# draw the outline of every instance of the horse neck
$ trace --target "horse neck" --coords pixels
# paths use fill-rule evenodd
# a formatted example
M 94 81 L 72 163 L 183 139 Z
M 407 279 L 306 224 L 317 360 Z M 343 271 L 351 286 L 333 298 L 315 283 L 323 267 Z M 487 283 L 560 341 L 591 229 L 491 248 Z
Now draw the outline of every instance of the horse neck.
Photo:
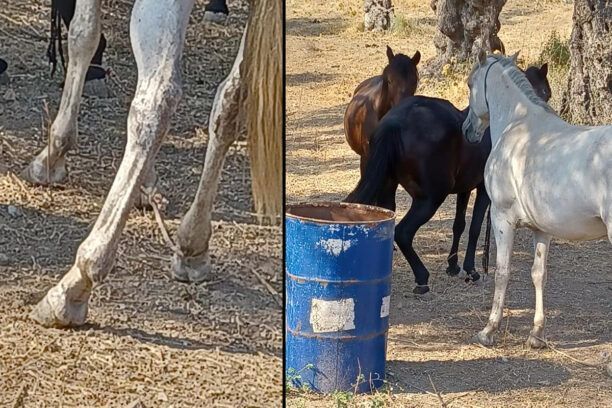
M 493 77 L 489 74 L 488 83 L 489 84 L 486 95 L 489 104 L 490 116 L 490 127 L 492 143 L 494 146 L 503 132 L 512 124 L 519 122 L 530 124 L 534 120 L 541 122 L 543 113 L 548 114 L 543 107 L 537 105 L 528 98 L 514 81 L 508 77 L 506 73 L 502 71 L 499 76 Z M 499 71 L 504 68 L 496 67 Z
M 374 102 L 374 107 L 375 105 L 377 111 L 379 120 L 392 108 L 389 96 L 389 92 L 386 88 L 384 84 L 384 77 L 380 84 L 380 90 L 377 94 L 376 99 Z

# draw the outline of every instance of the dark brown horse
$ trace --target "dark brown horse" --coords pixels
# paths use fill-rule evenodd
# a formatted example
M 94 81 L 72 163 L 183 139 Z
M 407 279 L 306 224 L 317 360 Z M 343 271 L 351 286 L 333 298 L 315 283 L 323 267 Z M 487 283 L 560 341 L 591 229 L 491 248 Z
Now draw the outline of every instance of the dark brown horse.
M 429 273 L 413 248 L 413 239 L 419 228 L 430 220 L 449 194 L 457 194 L 455 221 L 453 225 L 453 239 L 446 272 L 453 277 L 460 272 L 457 253 L 460 238 L 465 228 L 465 215 L 471 191 L 476 188 L 477 192 L 463 269 L 472 281 L 478 281 L 480 277 L 474 266 L 475 250 L 486 210 L 490 203 L 483 181 L 484 168 L 491 149 L 490 134 L 488 128 L 481 143 L 470 144 L 462 134 L 462 124 L 467 115 L 468 109 L 461 111 L 446 100 L 421 96 L 408 97 L 388 112 L 380 122 L 370 141 L 370 149 L 365 169 L 357 186 L 345 201 L 375 205 L 395 210 L 395 194 L 399 184 L 412 196 L 411 208 L 395 229 L 395 241 L 412 268 L 417 285 L 413 292 L 420 295 L 427 293 Z M 552 93 L 546 77 L 547 69 L 546 63 L 541 68 L 531 67 L 525 73 L 538 96 L 547 101 Z
M 382 75 L 372 77 L 362 82 L 356 89 L 352 98 L 347 107 L 344 117 L 344 128 L 347 141 L 352 150 L 361 156 L 361 172 L 365 167 L 365 158 L 368 152 L 369 141 L 380 120 L 392 107 L 397 105 L 402 99 L 414 95 L 418 82 L 418 76 L 417 65 L 420 60 L 420 54 L 417 50 L 412 58 L 402 54 L 394 54 L 391 48 L 387 47 L 388 64 L 384 69 Z

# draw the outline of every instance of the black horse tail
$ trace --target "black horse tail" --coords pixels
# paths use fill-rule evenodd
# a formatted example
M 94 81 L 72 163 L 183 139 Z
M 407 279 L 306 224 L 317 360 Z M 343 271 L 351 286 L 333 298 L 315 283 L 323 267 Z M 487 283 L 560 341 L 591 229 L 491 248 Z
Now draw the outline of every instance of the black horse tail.
M 51 65 L 51 77 L 53 77 L 56 71 L 57 63 L 57 48 L 59 48 L 59 54 L 62 66 L 65 71 L 65 61 L 63 51 L 61 26 L 62 28 L 62 21 L 57 3 L 58 0 L 51 0 L 51 17 L 50 40 L 47 50 L 47 56 Z
M 490 215 L 491 209 L 489 204 L 489 208 L 487 214 L 487 220 L 485 234 L 483 253 L 483 258 L 482 260 L 483 272 L 488 275 L 489 266 L 490 254 L 490 246 L 491 224 L 491 213 Z
M 358 184 L 345 200 L 345 202 L 384 206 L 390 198 L 382 196 L 386 193 L 385 188 L 393 176 L 393 164 L 397 155 L 401 148 L 401 128 L 391 124 L 380 125 L 370 140 L 366 166 Z M 395 189 L 393 189 L 393 199 L 395 196 Z

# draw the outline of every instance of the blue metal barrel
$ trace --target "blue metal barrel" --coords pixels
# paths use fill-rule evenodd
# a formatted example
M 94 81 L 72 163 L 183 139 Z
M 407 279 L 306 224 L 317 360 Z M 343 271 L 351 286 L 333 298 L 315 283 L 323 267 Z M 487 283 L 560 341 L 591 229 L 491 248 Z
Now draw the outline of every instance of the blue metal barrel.
M 286 253 L 286 332 L 285 355 L 287 381 L 298 387 L 305 385 L 318 392 L 349 391 L 368 392 L 382 385 L 385 377 L 385 369 L 393 251 L 394 213 L 377 207 L 344 203 L 316 203 L 288 206 L 285 227 Z

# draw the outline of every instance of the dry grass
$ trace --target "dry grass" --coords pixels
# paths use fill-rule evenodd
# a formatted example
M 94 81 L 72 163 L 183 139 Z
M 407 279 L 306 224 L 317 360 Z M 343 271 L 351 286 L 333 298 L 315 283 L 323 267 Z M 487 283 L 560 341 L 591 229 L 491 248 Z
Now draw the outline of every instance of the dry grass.
M 47 100 L 53 115 L 59 101 L 61 75 L 50 81 L 44 56 L 49 14 L 48 1 L 14 1 L 0 9 L 2 55 L 10 64 L 11 84 L 0 88 L 0 407 L 121 407 L 138 400 L 148 407 L 227 406 L 281 406 L 281 311 L 269 288 L 279 293 L 282 286 L 280 259 L 280 228 L 260 227 L 251 211 L 249 160 L 244 140 L 229 150 L 213 215 L 214 233 L 211 248 L 215 272 L 202 286 L 175 283 L 166 276 L 170 254 L 152 214 L 133 210 L 120 243 L 116 265 L 106 281 L 94 289 L 88 326 L 77 330 L 43 329 L 25 319 L 34 302 L 72 265 L 75 252 L 96 218 L 122 156 L 128 106 L 135 87 L 135 68 L 129 47 L 128 18 L 132 1 L 111 0 L 104 2 L 103 28 L 109 43 L 106 62 L 115 73 L 110 85 L 115 97 L 107 99 L 85 98 L 79 122 L 79 149 L 69 157 L 70 178 L 65 186 L 49 189 L 25 185 L 15 176 L 44 144 L 47 137 L 41 129 L 42 102 Z M 157 167 L 162 189 L 170 203 L 164 216 L 172 234 L 195 194 L 207 141 L 205 127 L 217 84 L 229 71 L 240 40 L 240 28 L 246 18 L 246 2 L 230 1 L 231 17 L 226 26 L 203 24 L 204 1 L 197 1 L 189 28 L 184 58 L 184 97 L 158 158 Z M 3 97 L 9 88 L 16 95 L 13 102 Z
M 481 288 L 471 287 L 447 277 L 444 273 L 454 211 L 454 196 L 450 198 L 415 238 L 416 249 L 432 275 L 430 281 L 435 295 L 432 301 L 424 302 L 412 298 L 413 277 L 407 262 L 397 252 L 395 259 L 388 352 L 388 383 L 385 391 L 369 396 L 336 395 L 324 397 L 302 392 L 291 392 L 288 407 L 377 407 L 384 406 L 423 407 L 444 405 L 454 407 L 545 407 L 604 406 L 612 400 L 612 384 L 602 368 L 610 352 L 612 318 L 610 304 L 612 259 L 608 242 L 575 243 L 555 242 L 551 250 L 549 265 L 550 275 L 546 290 L 547 332 L 555 347 L 570 357 L 553 350 L 531 351 L 522 346 L 529 332 L 533 316 L 534 295 L 529 275 L 532 246 L 529 232 L 521 231 L 516 241 L 513 274 L 497 346 L 489 349 L 470 344 L 471 337 L 484 326 L 491 305 L 492 278 Z M 345 143 L 342 123 L 344 110 L 357 84 L 365 78 L 380 73 L 386 61 L 385 48 L 387 43 L 395 50 L 411 55 L 418 49 L 424 62 L 434 56 L 435 19 L 427 1 L 394 0 L 395 11 L 410 29 L 386 34 L 364 33 L 361 24 L 361 1 L 288 0 L 287 5 L 287 197 L 290 202 L 314 200 L 338 200 L 346 196 L 358 181 L 358 158 Z M 509 0 L 502 14 L 500 35 L 509 53 L 520 50 L 522 67 L 539 61 L 544 46 L 554 29 L 561 39 L 568 39 L 571 28 L 572 5 L 562 0 L 539 1 Z M 466 68 L 451 67 L 444 81 L 422 80 L 417 93 L 445 98 L 462 108 L 467 104 Z M 552 106 L 558 109 L 567 74 L 565 70 L 553 68 L 549 75 L 553 93 Z M 405 215 L 410 199 L 403 191 L 398 194 L 399 217 Z M 596 369 L 575 360 L 595 364 Z

